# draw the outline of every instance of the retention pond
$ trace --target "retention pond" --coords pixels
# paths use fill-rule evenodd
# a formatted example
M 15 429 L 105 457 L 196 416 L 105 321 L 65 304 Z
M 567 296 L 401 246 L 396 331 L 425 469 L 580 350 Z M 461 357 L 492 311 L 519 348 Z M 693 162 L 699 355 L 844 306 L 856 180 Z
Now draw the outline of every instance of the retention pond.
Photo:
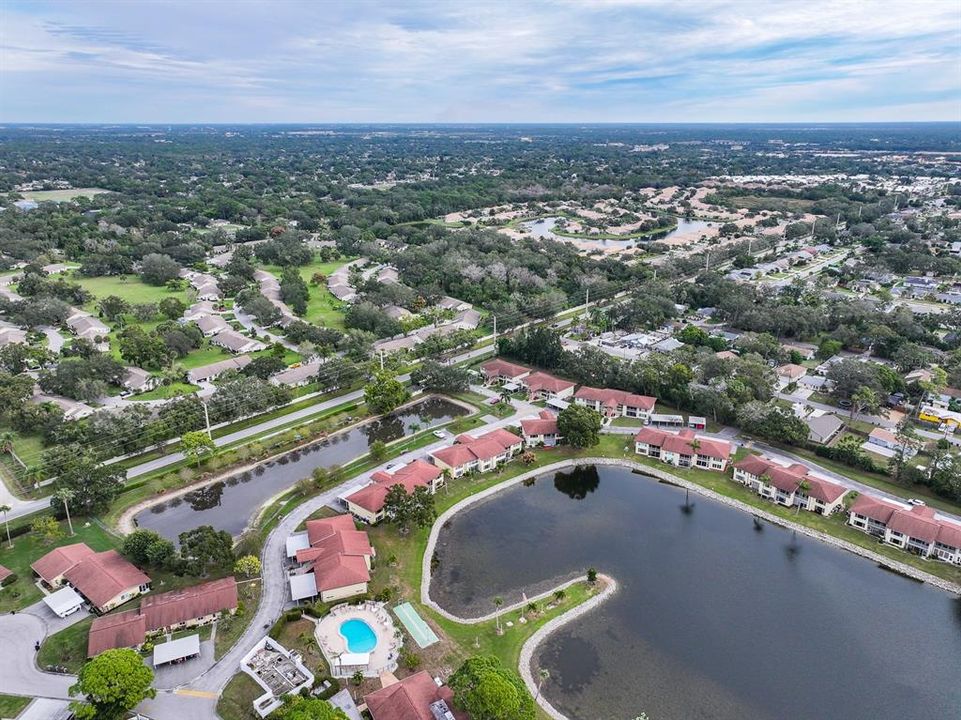
M 441 425 L 469 412 L 463 407 L 442 398 L 431 397 L 392 414 L 335 434 L 247 471 L 201 487 L 152 506 L 137 514 L 134 519 L 139 527 L 152 529 L 172 540 L 176 540 L 180 533 L 208 524 L 236 535 L 242 532 L 265 501 L 295 484 L 299 480 L 310 476 L 315 468 L 342 465 L 367 453 L 371 444 L 376 441 L 391 442 L 419 430 Z
M 534 664 L 551 672 L 542 690 L 553 705 L 573 720 L 629 720 L 645 712 L 654 720 L 783 720 L 789 718 L 860 720 L 956 717 L 961 701 L 961 598 L 881 569 L 867 560 L 772 525 L 756 526 L 750 515 L 692 494 L 687 504 L 684 491 L 622 468 L 585 466 L 537 478 L 532 486 L 516 485 L 456 514 L 440 533 L 430 595 L 446 610 L 468 618 L 493 612 L 492 598 L 502 596 L 507 604 L 550 588 L 592 566 L 616 578 L 621 589 L 601 606 L 555 632 L 535 650 Z

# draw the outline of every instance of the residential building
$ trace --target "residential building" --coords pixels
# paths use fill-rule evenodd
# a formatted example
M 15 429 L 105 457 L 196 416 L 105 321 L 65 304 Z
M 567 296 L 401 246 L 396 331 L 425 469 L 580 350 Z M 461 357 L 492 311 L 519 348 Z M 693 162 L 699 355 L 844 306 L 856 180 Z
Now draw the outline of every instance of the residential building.
M 725 470 L 731 454 L 731 446 L 728 442 L 696 435 L 692 430 L 685 428 L 676 433 L 672 433 L 645 426 L 635 435 L 635 452 L 678 467 L 695 467 L 700 469 L 721 471 Z
M 343 498 L 351 515 L 363 522 L 373 525 L 383 520 L 385 516 L 384 509 L 385 501 L 390 488 L 396 485 L 402 485 L 408 494 L 413 493 L 417 487 L 426 487 L 432 495 L 444 483 L 443 470 L 437 466 L 420 459 L 416 459 L 391 473 L 384 471 L 377 471 L 371 475 L 371 483 Z
M 776 373 L 779 388 L 782 389 L 798 381 L 807 374 L 807 368 L 800 365 L 788 363 L 777 368 Z
M 91 605 L 96 612 L 104 613 L 149 590 L 151 579 L 122 556 L 115 549 L 97 553 L 83 543 L 77 543 L 52 550 L 33 563 L 32 569 L 49 588 L 58 588 L 66 583 L 78 591 Z
M 331 518 L 310 520 L 306 523 L 306 531 L 291 537 L 288 542 L 288 556 L 293 552 L 293 557 L 298 565 L 288 576 L 292 599 L 296 601 L 320 595 L 321 602 L 331 602 L 366 593 L 374 551 L 365 532 L 357 530 L 351 515 L 340 515 Z
M 450 688 L 435 681 L 427 671 L 421 671 L 363 697 L 372 720 L 467 720 L 468 714 L 456 709 L 453 700 L 453 694 Z
M 809 429 L 808 438 L 811 442 L 825 445 L 829 444 L 840 432 L 844 427 L 844 423 L 835 415 L 831 413 L 825 413 L 816 415 L 813 413 L 803 420 Z
M 110 330 L 105 324 L 96 318 L 86 313 L 77 313 L 67 319 L 66 324 L 75 336 L 88 338 L 97 337 L 101 337 L 109 335 Z
M 19 344 L 26 344 L 27 331 L 16 327 L 2 327 L 0 330 L 0 347 L 4 347 L 8 345 Z
M 469 472 L 487 472 L 508 461 L 524 447 L 524 439 L 504 429 L 499 428 L 475 438 L 469 435 L 464 434 L 457 437 L 454 445 L 434 451 L 430 455 L 432 462 L 443 470 L 449 470 L 452 477 L 457 478 Z
M 904 458 L 913 458 L 918 452 L 918 444 L 906 439 L 902 444 L 896 434 L 887 429 L 878 427 L 871 431 L 866 442 L 862 444 L 862 448 L 886 458 L 891 458 L 898 454 L 903 447 Z
M 201 331 L 204 337 L 211 337 L 219 333 L 230 329 L 230 326 L 222 316 L 215 314 L 203 314 L 193 318 L 193 320 Z
M 824 515 L 829 515 L 843 507 L 843 499 L 849 490 L 842 486 L 811 474 L 809 468 L 797 462 L 786 467 L 764 456 L 750 455 L 734 464 L 734 480 L 748 486 L 762 497 L 788 507 L 796 506 L 809 511 Z
M 606 418 L 623 417 L 637 418 L 647 422 L 656 405 L 656 398 L 630 393 L 622 390 L 593 388 L 588 386 L 582 386 L 574 394 L 574 402 L 592 408 Z
M 96 618 L 91 626 L 88 638 L 88 657 L 92 657 L 108 649 L 124 647 L 138 647 L 143 644 L 147 634 L 161 631 L 168 632 L 209 624 L 225 613 L 234 614 L 238 606 L 237 582 L 233 577 L 226 577 L 190 587 L 145 597 L 138 609 Z
M 8 568 L 4 566 L 0 565 L 0 588 L 2 588 L 9 578 L 15 574 Z
M 561 379 L 544 372 L 535 371 L 524 377 L 520 382 L 527 388 L 530 401 L 541 401 L 553 399 L 563 399 L 573 396 L 575 383 Z
M 136 367 L 127 367 L 125 376 L 123 380 L 123 386 L 127 394 L 146 392 L 156 387 L 160 380 L 147 371 Z
M 526 447 L 543 446 L 552 447 L 556 445 L 560 438 L 556 414 L 548 410 L 541 410 L 537 417 L 521 420 L 522 433 Z
M 924 557 L 961 565 L 961 524 L 936 518 L 934 509 L 921 505 L 907 508 L 887 500 L 863 494 L 852 504 L 849 513 L 849 524 L 880 539 L 884 542 Z
M 682 415 L 668 414 L 664 414 L 650 413 L 647 419 L 648 424 L 654 427 L 661 428 L 684 428 L 686 424 Z
M 301 364 L 297 367 L 288 368 L 272 376 L 269 381 L 273 384 L 278 385 L 285 385 L 289 387 L 299 387 L 309 384 L 317 379 L 321 364 L 319 361 L 315 361 Z
M 504 383 L 506 382 L 517 383 L 531 373 L 531 369 L 526 367 L 503 360 L 498 357 L 480 365 L 481 371 L 485 378 L 486 383 L 490 384 L 495 383 Z
M 238 355 L 238 356 L 204 366 L 189 370 L 187 374 L 188 380 L 192 383 L 211 382 L 223 373 L 232 370 L 240 370 L 251 362 L 251 357 L 248 355 Z
M 253 352 L 265 349 L 266 345 L 258 340 L 250 338 L 231 329 L 227 329 L 219 332 L 209 340 L 213 344 L 222 347 L 232 353 L 242 353 Z
M 472 309 L 473 306 L 471 304 L 453 297 L 443 296 L 434 306 L 443 310 L 449 310 L 455 312 L 461 312 Z

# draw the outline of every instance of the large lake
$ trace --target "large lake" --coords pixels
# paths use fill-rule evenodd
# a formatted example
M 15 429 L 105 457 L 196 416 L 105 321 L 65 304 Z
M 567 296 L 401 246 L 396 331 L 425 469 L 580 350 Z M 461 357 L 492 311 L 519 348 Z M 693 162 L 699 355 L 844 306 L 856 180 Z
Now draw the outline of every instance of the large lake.
M 585 249 L 601 249 L 611 247 L 625 249 L 651 242 L 663 242 L 677 234 L 703 230 L 716 223 L 706 221 L 677 218 L 677 226 L 665 235 L 654 240 L 649 237 L 616 239 L 592 239 L 588 236 L 575 238 L 559 235 L 553 231 L 558 221 L 562 219 L 559 215 L 521 223 L 521 227 L 529 232 L 532 237 L 539 239 L 548 239 L 569 242 Z
M 686 510 L 684 491 L 621 468 L 588 466 L 538 478 L 533 487 L 514 486 L 456 515 L 439 535 L 438 568 L 432 579 L 431 596 L 448 610 L 470 617 L 493 611 L 492 598 L 500 594 L 508 603 L 552 586 L 592 566 L 617 578 L 622 589 L 602 605 L 549 637 L 535 652 L 534 665 L 550 670 L 543 692 L 554 706 L 575 720 L 631 720 L 644 711 L 653 720 L 891 720 L 954 718 L 961 716 L 961 599 L 887 571 L 860 557 L 768 524 L 756 528 L 750 515 L 692 494 Z
M 288 453 L 277 460 L 262 464 L 251 470 L 205 486 L 153 506 L 134 516 L 138 526 L 151 529 L 172 540 L 177 540 L 180 533 L 208 524 L 237 536 L 242 532 L 265 501 L 304 478 L 310 477 L 315 468 L 342 465 L 367 453 L 371 444 L 377 440 L 388 442 L 399 439 L 415 431 L 443 424 L 468 413 L 464 407 L 440 398 L 432 397 L 391 414 L 335 434 L 302 449 Z

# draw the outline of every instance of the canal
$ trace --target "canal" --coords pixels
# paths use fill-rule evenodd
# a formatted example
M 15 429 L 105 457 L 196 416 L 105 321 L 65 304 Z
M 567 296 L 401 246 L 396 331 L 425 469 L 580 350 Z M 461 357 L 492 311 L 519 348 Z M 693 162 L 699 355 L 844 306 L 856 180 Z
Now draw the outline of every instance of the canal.
M 418 431 L 443 424 L 469 413 L 465 408 L 442 398 L 431 397 L 391 414 L 335 434 L 252 469 L 200 487 L 190 492 L 152 506 L 137 514 L 135 520 L 139 527 L 152 529 L 175 542 L 180 533 L 208 524 L 237 536 L 244 530 L 265 501 L 295 484 L 299 480 L 311 476 L 314 469 L 343 465 L 365 454 L 374 441 L 391 442 Z
M 532 486 L 516 485 L 458 513 L 440 533 L 430 595 L 443 607 L 464 617 L 491 613 L 493 597 L 502 596 L 509 605 L 593 567 L 617 578 L 621 590 L 596 609 L 553 634 L 536 650 L 533 663 L 551 673 L 542 690 L 553 705 L 574 720 L 630 720 L 645 711 L 652 720 L 781 720 L 787 718 L 861 720 L 956 717 L 961 704 L 961 598 L 889 572 L 860 557 L 772 525 L 756 526 L 749 514 L 692 494 L 687 505 L 684 491 L 622 468 L 588 466 L 539 477 Z

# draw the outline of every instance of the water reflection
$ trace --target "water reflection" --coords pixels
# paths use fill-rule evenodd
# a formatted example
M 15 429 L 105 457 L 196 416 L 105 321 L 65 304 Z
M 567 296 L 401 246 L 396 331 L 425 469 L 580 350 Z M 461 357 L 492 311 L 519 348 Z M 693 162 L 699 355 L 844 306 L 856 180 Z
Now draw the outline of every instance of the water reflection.
M 136 520 L 141 526 L 153 529 L 175 542 L 179 534 L 204 524 L 212 525 L 216 530 L 225 530 L 234 535 L 240 534 L 260 506 L 271 497 L 294 485 L 298 480 L 310 476 L 315 468 L 342 465 L 365 454 L 374 441 L 388 442 L 410 435 L 414 426 L 423 428 L 442 424 L 468 413 L 463 407 L 439 398 L 428 398 L 400 412 L 327 437 L 300 450 L 293 451 L 277 459 L 260 464 L 240 475 L 241 482 L 237 481 L 236 476 L 198 489 L 151 508 L 137 515 Z
M 600 477 L 596 466 L 590 465 L 575 466 L 568 471 L 556 472 L 554 478 L 554 488 L 572 499 L 582 500 L 597 489 L 600 483 Z

